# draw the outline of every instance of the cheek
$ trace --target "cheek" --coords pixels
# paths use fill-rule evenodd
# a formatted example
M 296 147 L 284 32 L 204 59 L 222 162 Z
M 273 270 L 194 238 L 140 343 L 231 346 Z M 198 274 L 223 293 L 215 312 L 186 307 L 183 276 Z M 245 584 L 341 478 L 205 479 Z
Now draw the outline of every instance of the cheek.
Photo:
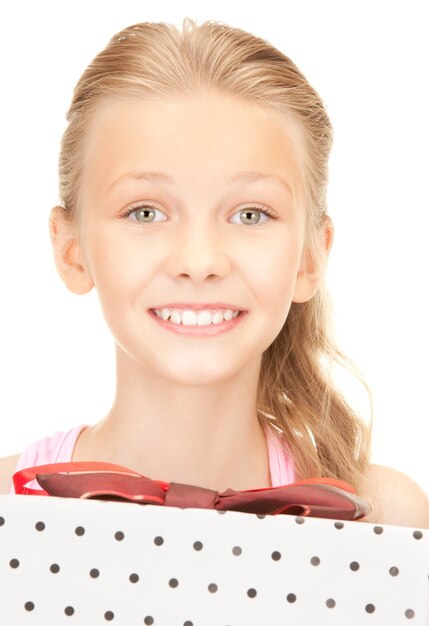
M 101 302 L 108 302 L 116 308 L 120 305 L 122 301 L 128 300 L 144 286 L 155 260 L 148 258 L 149 252 L 142 254 L 142 242 L 134 241 L 116 236 L 107 229 L 100 229 L 88 242 L 88 247 L 90 251 L 89 260 L 93 280 Z
M 283 240 L 281 247 L 271 247 L 271 254 L 262 258 L 260 263 L 255 263 L 253 268 L 259 285 L 258 296 L 260 308 L 262 315 L 261 322 L 266 334 L 263 351 L 271 344 L 283 328 L 289 313 L 295 289 L 300 264 L 301 250 L 297 242 L 291 240 Z
M 261 250 L 259 255 L 256 249 L 250 259 L 250 270 L 252 278 L 260 285 L 263 292 L 265 292 L 268 300 L 278 302 L 278 299 L 282 297 L 287 299 L 288 295 L 293 293 L 294 288 L 300 264 L 300 248 L 294 240 L 282 239 L 277 246 L 274 244 L 269 246 L 269 255 L 266 250 Z

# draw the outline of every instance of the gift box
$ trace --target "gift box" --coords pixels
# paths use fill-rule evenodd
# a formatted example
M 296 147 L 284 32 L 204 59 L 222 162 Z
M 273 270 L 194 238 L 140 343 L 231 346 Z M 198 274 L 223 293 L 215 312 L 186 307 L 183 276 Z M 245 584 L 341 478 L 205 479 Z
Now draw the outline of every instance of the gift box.
M 77 624 L 81 626 L 100 626 L 109 623 L 127 626 L 151 624 L 155 626 L 358 626 L 363 625 L 380 626 L 429 625 L 429 530 L 290 515 L 259 515 L 245 512 L 159 506 L 127 502 L 27 495 L 0 496 L 0 624 L 5 626 Z

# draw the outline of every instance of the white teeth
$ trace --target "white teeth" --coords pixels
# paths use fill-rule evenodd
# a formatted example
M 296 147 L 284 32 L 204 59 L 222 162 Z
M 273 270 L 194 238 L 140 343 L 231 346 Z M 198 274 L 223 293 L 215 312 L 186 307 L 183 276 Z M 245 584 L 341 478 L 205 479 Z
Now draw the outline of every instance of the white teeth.
M 197 322 L 196 320 L 197 326 L 211 325 L 212 321 L 212 316 L 210 312 L 206 310 L 204 310 L 197 313 Z
M 222 310 L 203 310 L 199 311 L 191 310 L 181 310 L 164 308 L 160 310 L 155 310 L 156 315 L 166 321 L 170 318 L 170 321 L 174 324 L 180 324 L 188 326 L 204 326 L 214 324 L 218 324 L 226 320 L 228 321 L 238 316 L 239 311 L 234 311 L 230 309 Z
M 215 324 L 220 323 L 225 320 L 223 320 L 223 312 L 219 310 L 220 311 L 216 310 L 213 315 L 212 320 L 214 321 L 211 323 Z
M 234 317 L 236 317 L 238 313 L 238 311 L 235 312 L 235 316 L 233 311 L 229 309 L 228 309 L 224 311 L 223 315 L 224 319 L 229 321 L 230 320 Z
M 171 318 L 170 320 L 172 323 L 179 324 L 181 323 L 181 315 L 178 310 L 173 310 L 171 314 Z
M 190 326 L 195 326 L 197 322 L 197 313 L 193 311 L 187 310 L 185 310 L 181 315 L 181 321 L 183 325 Z M 179 321 L 180 319 L 180 313 L 179 315 Z

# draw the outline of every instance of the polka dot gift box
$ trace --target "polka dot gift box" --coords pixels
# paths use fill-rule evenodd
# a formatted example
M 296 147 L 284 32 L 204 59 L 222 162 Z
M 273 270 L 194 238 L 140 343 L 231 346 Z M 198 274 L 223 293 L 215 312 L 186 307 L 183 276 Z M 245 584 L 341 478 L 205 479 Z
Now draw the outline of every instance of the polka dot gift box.
M 152 624 L 156 626 L 285 626 L 364 626 L 427 626 L 429 622 L 429 531 L 410 528 L 288 515 L 259 515 L 233 511 L 136 505 L 130 502 L 16 495 L 0 497 L 0 624 L 5 626 L 56 625 L 100 626 L 109 623 L 125 626 Z

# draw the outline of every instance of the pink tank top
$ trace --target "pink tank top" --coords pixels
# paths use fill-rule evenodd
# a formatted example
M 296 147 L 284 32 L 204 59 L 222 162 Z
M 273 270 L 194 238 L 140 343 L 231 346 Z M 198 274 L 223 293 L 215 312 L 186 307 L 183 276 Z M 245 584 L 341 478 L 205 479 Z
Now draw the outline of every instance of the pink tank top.
M 75 444 L 80 433 L 87 425 L 83 424 L 65 432 L 59 431 L 49 437 L 36 441 L 24 449 L 18 460 L 15 471 L 34 466 L 52 463 L 68 462 L 72 461 Z M 288 446 L 278 437 L 272 427 L 265 427 L 267 440 L 271 481 L 273 487 L 293 483 L 296 479 L 295 470 Z M 35 479 L 26 486 L 35 489 L 41 488 Z M 13 483 L 9 494 L 15 494 Z

